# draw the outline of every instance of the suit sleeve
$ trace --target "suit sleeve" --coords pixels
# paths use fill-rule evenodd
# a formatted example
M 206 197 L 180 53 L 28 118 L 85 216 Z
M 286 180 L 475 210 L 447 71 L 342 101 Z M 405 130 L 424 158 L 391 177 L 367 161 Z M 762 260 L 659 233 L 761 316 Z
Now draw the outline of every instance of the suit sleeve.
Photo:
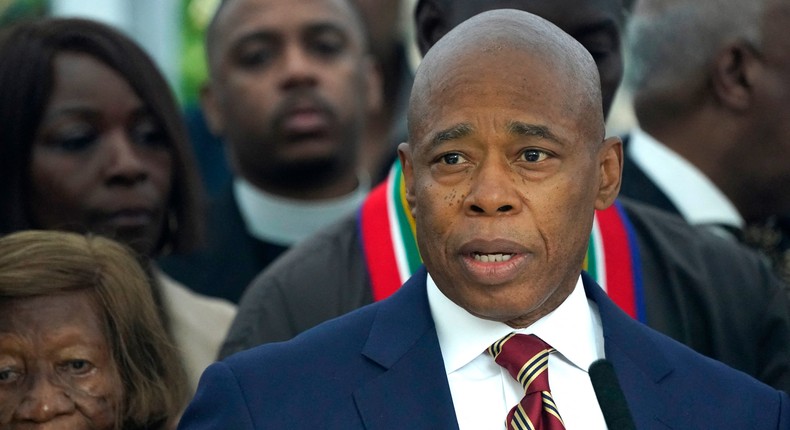
M 779 423 L 777 427 L 778 430 L 786 429 L 790 429 L 790 396 L 786 393 L 780 393 L 780 410 Z
M 195 396 L 186 409 L 178 425 L 178 430 L 232 429 L 236 430 L 255 429 L 246 400 L 235 376 L 227 365 L 222 362 L 216 362 L 206 369 L 202 376 Z
M 762 317 L 761 325 L 757 342 L 759 351 L 758 356 L 760 361 L 758 378 L 772 386 L 790 393 L 790 300 L 787 299 L 786 294 L 779 280 L 774 278 L 767 281 L 776 284 L 775 292 L 762 307 L 761 313 Z

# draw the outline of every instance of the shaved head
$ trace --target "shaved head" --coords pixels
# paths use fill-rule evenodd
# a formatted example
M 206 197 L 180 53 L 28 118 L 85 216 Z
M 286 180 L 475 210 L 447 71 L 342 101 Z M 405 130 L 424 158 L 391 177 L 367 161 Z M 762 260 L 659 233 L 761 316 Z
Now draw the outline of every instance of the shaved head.
M 600 82 L 595 62 L 587 50 L 569 35 L 545 19 L 520 10 L 500 9 L 482 13 L 460 24 L 439 40 L 426 54 L 417 71 L 411 95 L 408 119 L 410 136 L 418 135 L 429 110 L 442 108 L 431 101 L 449 91 L 456 91 L 472 83 L 507 82 L 516 90 L 528 88 L 533 89 L 534 96 L 559 107 L 568 121 L 584 121 L 586 129 L 594 134 L 594 140 L 602 141 L 604 131 L 604 120 L 601 104 Z M 558 87 L 563 91 L 545 92 L 540 89 Z M 550 86 L 543 83 L 547 80 L 554 81 Z
M 504 322 L 513 327 L 525 327 L 555 309 L 575 287 L 587 248 L 595 209 L 603 209 L 612 204 L 619 188 L 623 148 L 618 138 L 604 139 L 604 121 L 597 67 L 591 55 L 581 44 L 547 20 L 520 10 L 501 9 L 480 13 L 447 33 L 427 53 L 416 74 L 409 110 L 409 142 L 399 145 L 407 201 L 415 221 L 417 241 L 423 261 L 436 285 L 448 298 L 472 314 L 485 319 Z

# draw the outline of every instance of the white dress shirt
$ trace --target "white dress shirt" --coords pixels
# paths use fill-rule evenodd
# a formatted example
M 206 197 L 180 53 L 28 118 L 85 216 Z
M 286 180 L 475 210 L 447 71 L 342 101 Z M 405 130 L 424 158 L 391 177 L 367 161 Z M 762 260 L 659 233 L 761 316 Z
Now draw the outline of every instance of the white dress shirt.
M 243 178 L 235 177 L 233 185 L 233 190 L 241 216 L 250 235 L 262 241 L 289 247 L 307 237 L 358 209 L 369 191 L 369 181 L 361 177 L 359 186 L 350 194 L 336 198 L 321 200 L 297 200 L 274 195 L 257 188 Z
M 630 157 L 671 201 L 677 208 L 684 219 L 691 225 L 710 225 L 721 224 L 740 229 L 744 226 L 744 220 L 733 204 L 713 182 L 693 164 L 639 128 L 635 128 L 630 134 L 628 149 Z
M 457 305 L 442 294 L 429 274 L 427 282 L 428 301 L 436 327 L 457 419 L 461 430 L 502 429 L 509 410 L 523 398 L 524 390 L 518 382 L 485 351 L 492 343 L 513 331 L 526 334 L 535 334 L 557 350 L 549 356 L 549 381 L 551 392 L 567 430 L 582 429 L 588 430 L 607 429 L 588 374 L 588 367 L 597 359 L 604 358 L 604 340 L 597 306 L 586 298 L 581 278 L 568 298 L 556 309 L 527 328 L 515 330 L 503 323 L 478 318 Z

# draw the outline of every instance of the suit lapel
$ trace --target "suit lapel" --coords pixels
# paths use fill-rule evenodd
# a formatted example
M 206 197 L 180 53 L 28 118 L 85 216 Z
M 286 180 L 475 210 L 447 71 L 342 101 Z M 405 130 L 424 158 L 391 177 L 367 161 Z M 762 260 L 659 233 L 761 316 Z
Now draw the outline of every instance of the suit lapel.
M 422 267 L 395 295 L 382 303 L 371 327 L 370 336 L 361 354 L 382 367 L 382 373 L 355 392 L 354 399 L 366 428 L 371 430 L 396 428 L 435 429 L 458 429 L 445 369 L 425 290 L 426 271 Z M 683 417 L 691 413 L 687 405 L 678 401 L 662 383 L 672 375 L 673 368 L 661 349 L 647 332 L 648 328 L 627 315 L 615 305 L 587 274 L 582 273 L 586 294 L 597 304 L 604 332 L 606 356 L 613 364 L 637 427 L 641 429 L 664 429 L 683 428 Z
M 628 316 L 613 303 L 602 290 L 587 274 L 583 272 L 583 281 L 587 296 L 597 304 L 603 328 L 606 358 L 612 363 L 638 429 L 667 429 L 683 427 L 683 418 L 688 412 L 688 405 L 676 401 L 672 393 L 661 384 L 672 376 L 674 369 L 662 350 L 647 333 L 649 328 Z
M 370 336 L 362 352 L 364 356 L 381 366 L 384 370 L 382 374 L 359 389 L 354 396 L 357 406 L 366 428 L 371 429 L 412 428 L 417 429 L 454 429 L 458 428 L 437 336 L 426 295 L 426 272 L 422 267 L 400 290 L 387 301 L 382 302 L 371 328 Z

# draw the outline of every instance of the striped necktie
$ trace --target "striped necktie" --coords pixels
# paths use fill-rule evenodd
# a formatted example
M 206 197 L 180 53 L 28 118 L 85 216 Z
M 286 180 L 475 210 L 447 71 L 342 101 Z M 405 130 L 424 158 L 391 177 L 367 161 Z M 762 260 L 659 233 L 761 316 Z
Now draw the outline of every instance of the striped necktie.
M 564 425 L 550 393 L 548 378 L 548 360 L 550 353 L 555 350 L 536 336 L 511 333 L 489 347 L 488 352 L 499 365 L 507 369 L 511 376 L 521 383 L 525 391 L 525 395 L 519 403 L 510 410 L 505 423 L 506 429 L 521 430 L 565 430 Z

